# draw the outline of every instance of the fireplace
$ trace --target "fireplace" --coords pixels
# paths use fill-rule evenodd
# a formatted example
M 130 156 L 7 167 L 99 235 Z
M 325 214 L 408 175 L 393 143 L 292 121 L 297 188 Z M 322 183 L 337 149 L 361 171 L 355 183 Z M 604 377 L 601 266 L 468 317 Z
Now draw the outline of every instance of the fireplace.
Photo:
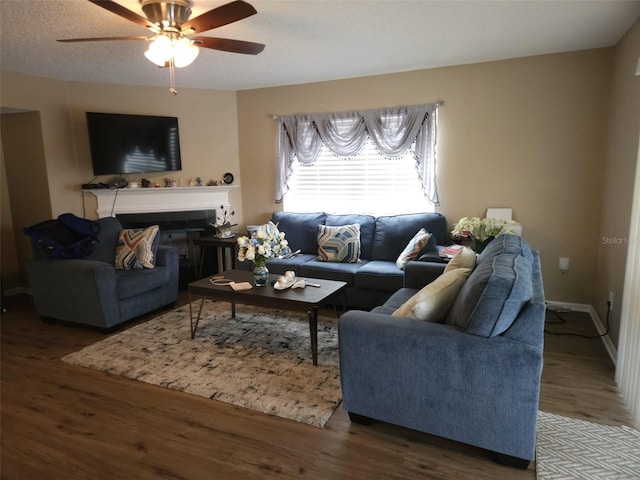
M 205 187 L 198 187 L 148 188 L 94 189 L 85 191 L 96 196 L 98 204 L 97 213 L 100 218 L 114 216 L 119 219 L 124 228 L 139 228 L 159 224 L 160 243 L 177 247 L 180 253 L 180 288 L 185 290 L 187 284 L 196 279 L 196 273 L 200 255 L 199 248 L 193 244 L 193 240 L 203 235 L 216 233 L 210 223 L 215 223 L 215 211 L 221 207 L 230 211 L 229 193 L 239 186 L 219 186 Z M 203 271 L 217 271 L 216 259 L 212 259 Z

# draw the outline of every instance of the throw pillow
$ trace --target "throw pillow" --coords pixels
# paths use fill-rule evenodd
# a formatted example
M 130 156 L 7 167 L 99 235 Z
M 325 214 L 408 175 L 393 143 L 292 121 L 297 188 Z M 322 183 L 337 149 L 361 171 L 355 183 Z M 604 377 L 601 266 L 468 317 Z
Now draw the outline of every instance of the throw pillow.
M 403 271 L 407 262 L 416 258 L 428 243 L 432 233 L 425 232 L 427 231 L 423 228 L 416 233 L 396 260 L 396 266 Z
M 118 242 L 116 249 L 115 262 L 116 269 L 122 269 L 126 270 L 131 269 L 154 268 L 154 254 L 153 245 L 159 229 L 160 228 L 156 225 L 145 228 L 137 229 L 124 229 L 120 232 Z
M 518 316 L 521 310 L 529 301 L 533 295 L 532 278 L 532 265 L 525 257 L 515 254 L 501 254 L 488 261 L 480 262 L 469 279 L 464 285 L 459 298 L 457 298 L 448 315 L 447 323 L 455 326 L 468 333 L 484 337 L 490 337 L 498 335 L 507 330 Z
M 445 268 L 444 273 L 453 270 L 460 268 L 467 268 L 471 269 L 475 268 L 476 262 L 477 257 L 475 252 L 471 248 L 467 247 L 463 247 L 463 248 L 459 250 L 449 262 Z
M 468 268 L 460 268 L 444 273 L 432 282 L 424 287 L 397 309 L 392 315 L 398 317 L 408 317 L 431 322 L 436 322 L 440 323 L 444 321 L 447 313 L 472 270 Z
M 318 225 L 318 260 L 326 262 L 355 263 L 360 262 L 360 224 L 350 224 L 352 225 L 335 226 Z
M 258 230 L 262 229 L 266 235 L 268 235 L 275 230 L 275 234 L 280 233 L 277 227 L 271 220 L 267 223 L 262 225 L 247 225 L 246 229 L 249 237 L 253 236 Z

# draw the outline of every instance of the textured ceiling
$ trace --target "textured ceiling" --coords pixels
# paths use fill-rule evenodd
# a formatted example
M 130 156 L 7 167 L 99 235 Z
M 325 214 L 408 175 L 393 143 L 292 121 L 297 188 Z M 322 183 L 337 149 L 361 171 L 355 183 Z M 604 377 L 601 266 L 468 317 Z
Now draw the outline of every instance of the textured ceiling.
M 601 0 L 597 1 L 569 0 L 504 1 L 474 0 L 410 1 L 248 0 L 258 11 L 257 15 L 203 34 L 266 43 L 266 49 L 258 56 L 235 54 L 204 49 L 192 65 L 176 71 L 177 87 L 236 90 L 347 78 L 611 46 L 615 45 L 640 15 L 640 1 Z M 63 44 L 55 41 L 62 38 L 134 35 L 147 35 L 147 30 L 85 0 L 0 0 L 0 65 L 2 69 L 62 80 L 137 85 L 168 86 L 169 70 L 156 68 L 143 55 L 147 43 L 139 41 L 101 42 Z M 228 2 L 222 0 L 194 0 L 192 17 Z M 120 4 L 143 16 L 138 0 L 119 0 Z

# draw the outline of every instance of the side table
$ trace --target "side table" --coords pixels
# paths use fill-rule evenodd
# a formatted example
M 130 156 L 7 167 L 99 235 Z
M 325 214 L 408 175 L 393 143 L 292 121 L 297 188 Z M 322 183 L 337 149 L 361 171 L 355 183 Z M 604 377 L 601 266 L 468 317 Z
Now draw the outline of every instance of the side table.
M 215 248 L 217 252 L 218 264 L 218 273 L 227 270 L 236 269 L 235 247 L 237 240 L 235 235 L 227 238 L 222 238 L 211 235 L 209 236 L 202 236 L 193 240 L 193 244 L 201 247 L 199 267 L 197 271 L 197 278 L 202 278 L 202 270 L 207 249 L 211 248 Z M 230 253 L 230 266 L 226 266 L 226 253 L 228 249 Z

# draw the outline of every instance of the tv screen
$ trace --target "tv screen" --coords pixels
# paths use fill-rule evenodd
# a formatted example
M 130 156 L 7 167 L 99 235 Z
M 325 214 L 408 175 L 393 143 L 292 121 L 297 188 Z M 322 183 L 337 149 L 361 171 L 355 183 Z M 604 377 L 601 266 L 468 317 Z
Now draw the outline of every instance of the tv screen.
M 95 176 L 150 172 L 160 172 L 181 170 L 181 160 L 178 123 L 178 119 L 173 117 L 86 112 L 88 130 L 93 172 Z

